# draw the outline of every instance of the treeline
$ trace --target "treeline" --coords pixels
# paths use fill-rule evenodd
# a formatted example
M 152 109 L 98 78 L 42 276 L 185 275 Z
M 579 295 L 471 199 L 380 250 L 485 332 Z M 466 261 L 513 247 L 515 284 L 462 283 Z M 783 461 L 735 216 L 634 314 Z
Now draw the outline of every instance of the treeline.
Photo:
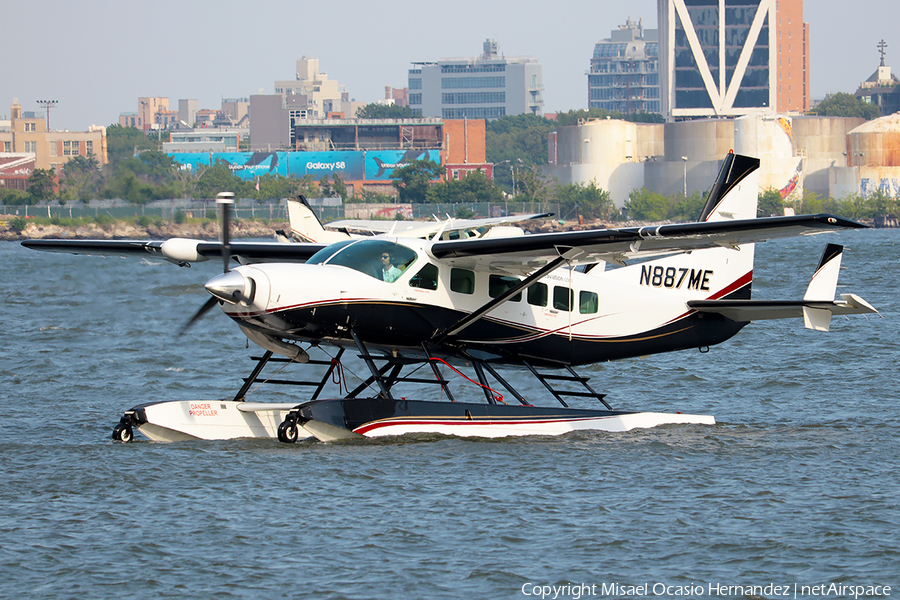
M 626 116 L 597 109 L 562 112 L 553 120 L 534 115 L 516 115 L 486 122 L 486 160 L 495 165 L 492 181 L 477 171 L 460 180 L 444 180 L 444 168 L 430 161 L 415 161 L 393 171 L 394 195 L 351 190 L 339 176 L 317 180 L 312 176 L 297 178 L 268 175 L 249 181 L 238 178 L 224 161 L 192 170 L 183 169 L 162 151 L 158 132 L 147 135 L 136 129 L 112 125 L 107 130 L 108 164 L 101 166 L 95 157 L 74 157 L 60 170 L 58 194 L 54 189 L 54 173 L 37 168 L 31 176 L 28 191 L 0 189 L 0 204 L 30 205 L 55 201 L 65 204 L 100 199 L 118 198 L 136 204 L 171 198 L 209 199 L 227 189 L 242 197 L 262 201 L 304 194 L 310 197 L 341 196 L 347 202 L 396 202 L 457 204 L 500 203 L 505 199 L 544 204 L 547 211 L 557 211 L 562 219 L 669 221 L 694 220 L 700 213 L 707 194 L 698 192 L 686 197 L 680 193 L 668 197 L 642 188 L 632 192 L 623 210 L 617 209 L 608 192 L 593 183 L 563 185 L 543 172 L 548 161 L 547 142 L 549 133 L 561 126 L 575 125 L 584 120 L 610 118 L 662 123 L 661 115 L 642 114 Z M 865 198 L 856 194 L 837 200 L 806 193 L 801 200 L 790 205 L 799 213 L 829 212 L 850 218 L 868 219 L 887 214 L 897 214 L 896 200 L 878 192 Z M 358 115 L 371 118 L 399 118 L 412 115 L 408 109 L 368 105 Z M 785 206 L 776 190 L 760 195 L 760 215 L 782 214 Z M 820 105 L 822 112 L 857 110 L 852 98 L 837 95 Z M 459 216 L 467 216 L 464 206 Z
M 757 217 L 782 216 L 786 208 L 793 209 L 796 214 L 810 214 L 829 213 L 856 220 L 872 220 L 880 216 L 900 214 L 897 200 L 878 190 L 866 197 L 859 194 L 849 194 L 839 199 L 825 198 L 807 189 L 799 199 L 785 202 L 777 190 L 772 189 L 759 193 Z M 632 191 L 623 208 L 624 217 L 631 220 L 657 222 L 662 221 L 682 222 L 696 220 L 702 211 L 708 192 L 695 192 L 686 198 L 682 193 L 667 196 L 643 188 Z

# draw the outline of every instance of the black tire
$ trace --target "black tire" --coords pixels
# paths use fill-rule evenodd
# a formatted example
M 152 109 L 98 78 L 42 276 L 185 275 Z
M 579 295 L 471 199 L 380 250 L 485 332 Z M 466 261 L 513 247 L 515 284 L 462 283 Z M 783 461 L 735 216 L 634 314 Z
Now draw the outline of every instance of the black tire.
M 278 428 L 278 440 L 285 443 L 295 443 L 298 438 L 298 428 L 296 424 L 297 423 L 285 421 L 280 424 Z
M 125 443 L 131 442 L 134 438 L 133 430 L 131 426 L 120 423 L 115 426 L 112 435 L 113 440 L 119 441 Z

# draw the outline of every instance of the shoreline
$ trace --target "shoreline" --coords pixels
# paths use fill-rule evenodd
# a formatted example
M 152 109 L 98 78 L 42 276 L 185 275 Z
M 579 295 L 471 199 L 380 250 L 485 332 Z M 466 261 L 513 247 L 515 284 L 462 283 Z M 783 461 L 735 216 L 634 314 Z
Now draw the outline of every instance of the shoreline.
M 218 224 L 214 221 L 205 221 L 201 223 L 188 223 L 162 222 L 143 226 L 127 220 L 119 220 L 104 224 L 92 223 L 77 226 L 29 223 L 21 231 L 11 226 L 9 216 L 0 215 L 0 241 L 22 241 L 31 239 L 116 240 L 136 239 L 141 240 L 184 238 L 218 241 Z M 586 221 L 580 225 L 576 220 L 563 223 L 549 219 L 538 221 L 526 221 L 519 225 L 529 233 L 545 233 L 594 229 L 661 225 L 669 222 L 654 223 L 629 221 L 625 222 Z M 246 238 L 276 238 L 276 231 L 290 232 L 290 222 L 275 220 L 266 222 L 258 221 L 236 220 L 231 223 L 231 237 L 235 239 Z M 877 221 L 866 223 L 875 229 L 890 228 L 893 223 L 881 223 Z
M 0 241 L 22 241 L 30 239 L 101 239 L 105 240 L 124 239 L 166 239 L 178 237 L 209 240 L 218 240 L 218 226 L 216 222 L 195 223 L 183 223 L 167 222 L 145 226 L 122 220 L 104 224 L 91 223 L 77 226 L 67 226 L 48 224 L 28 223 L 23 230 L 19 231 L 8 224 L 0 226 Z M 274 238 L 276 230 L 289 230 L 289 223 L 285 221 L 274 221 L 266 223 L 253 221 L 233 221 L 231 225 L 233 238 Z
M 29 223 L 20 231 L 9 225 L 10 217 L 0 215 L 0 241 L 22 241 L 32 239 L 71 239 L 76 240 L 99 239 L 103 240 L 188 238 L 218 241 L 218 224 L 214 221 L 178 224 L 173 221 L 143 226 L 127 220 L 118 220 L 107 224 L 89 223 L 77 226 Z M 519 225 L 529 233 L 543 233 L 604 228 L 654 225 L 659 223 L 632 222 L 612 223 L 601 221 L 585 221 L 582 225 L 575 221 L 561 223 L 551 219 L 536 221 L 526 221 Z M 276 238 L 276 231 L 290 231 L 289 221 L 254 221 L 236 220 L 231 222 L 232 238 Z

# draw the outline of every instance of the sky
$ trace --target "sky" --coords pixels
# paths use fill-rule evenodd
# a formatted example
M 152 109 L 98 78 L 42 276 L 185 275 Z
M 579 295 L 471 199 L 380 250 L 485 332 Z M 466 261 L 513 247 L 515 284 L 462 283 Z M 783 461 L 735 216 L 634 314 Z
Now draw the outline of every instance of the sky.
M 480 55 L 485 38 L 494 38 L 504 56 L 535 56 L 543 68 L 545 113 L 587 108 L 587 73 L 594 44 L 631 17 L 650 29 L 657 26 L 656 0 L 570 0 L 558 4 L 528 0 L 456 0 L 441 3 L 396 1 L 391 3 L 347 0 L 334 4 L 301 0 L 269 0 L 257 3 L 222 0 L 157 0 L 153 2 L 98 0 L 65 3 L 47 0 L 8 3 L 2 11 L 4 56 L 0 68 L 0 119 L 8 119 L 10 105 L 16 97 L 25 111 L 43 112 L 38 100 L 57 100 L 49 115 L 52 130 L 86 131 L 89 126 L 117 124 L 120 112 L 136 112 L 138 96 L 168 97 L 174 110 L 179 99 L 197 99 L 201 108 L 220 109 L 222 99 L 261 93 L 274 93 L 274 81 L 294 79 L 297 59 L 306 56 L 319 58 L 320 70 L 339 82 L 354 100 L 369 102 L 384 98 L 384 86 L 406 87 L 410 63 Z M 834 92 L 852 92 L 877 69 L 881 59 L 876 45 L 883 38 L 887 44 L 886 62 L 900 75 L 900 8 L 898 0 L 805 0 L 803 19 L 811 25 L 811 89 L 814 100 Z

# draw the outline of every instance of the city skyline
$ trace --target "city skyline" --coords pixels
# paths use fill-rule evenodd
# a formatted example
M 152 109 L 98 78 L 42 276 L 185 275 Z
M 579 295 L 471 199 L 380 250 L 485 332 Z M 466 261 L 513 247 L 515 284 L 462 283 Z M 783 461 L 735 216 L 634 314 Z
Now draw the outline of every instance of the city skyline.
M 354 1 L 340 5 L 343 11 L 309 15 L 285 0 L 271 0 L 261 11 L 230 0 L 198 0 L 187 5 L 166 0 L 123 11 L 123 4 L 100 0 L 87 6 L 61 5 L 39 0 L 29 5 L 16 4 L 4 9 L 6 46 L 17 51 L 6 60 L 0 82 L 0 117 L 8 118 L 9 106 L 16 97 L 25 111 L 43 112 L 38 100 L 57 100 L 50 113 L 52 129 L 86 130 L 90 125 L 116 124 L 120 113 L 136 111 L 138 96 L 155 96 L 197 99 L 201 108 L 219 108 L 222 99 L 274 92 L 274 81 L 291 79 L 298 57 L 318 57 L 321 69 L 348 91 L 351 99 L 372 103 L 383 98 L 384 86 L 405 87 L 411 62 L 479 56 L 485 38 L 494 38 L 505 56 L 534 56 L 543 66 L 545 113 L 587 108 L 587 75 L 594 45 L 629 18 L 642 19 L 645 28 L 657 28 L 656 0 L 633 0 L 624 8 L 614 2 L 569 2 L 563 10 L 532 1 L 486 5 L 466 0 L 454 3 L 454 8 L 396 2 L 385 11 L 373 14 L 373 5 Z M 900 74 L 900 35 L 888 24 L 900 18 L 900 4 L 886 0 L 860 0 L 851 11 L 836 0 L 809 0 L 804 7 L 804 21 L 811 23 L 811 87 L 813 100 L 831 92 L 854 92 L 881 62 L 877 42 L 886 41 L 886 63 Z

